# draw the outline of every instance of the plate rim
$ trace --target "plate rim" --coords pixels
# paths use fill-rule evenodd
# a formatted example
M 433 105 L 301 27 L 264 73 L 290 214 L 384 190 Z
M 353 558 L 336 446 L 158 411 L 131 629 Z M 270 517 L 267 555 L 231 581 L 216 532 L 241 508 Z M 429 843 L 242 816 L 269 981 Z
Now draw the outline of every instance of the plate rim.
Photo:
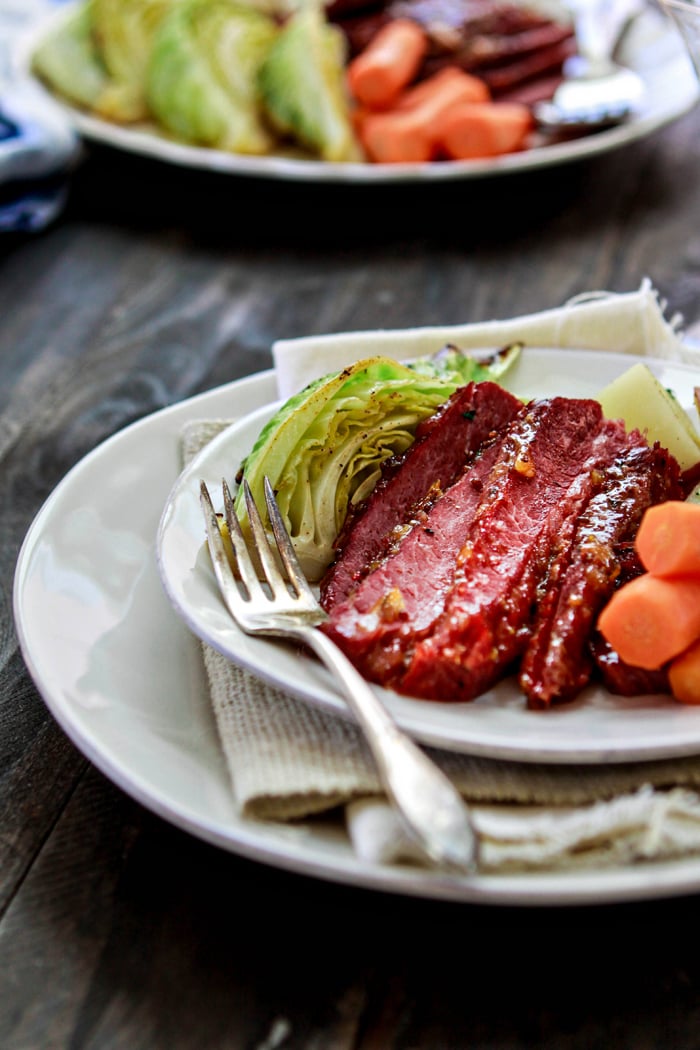
M 57 10 L 49 13 L 20 37 L 12 57 L 15 72 L 29 80 L 45 99 L 57 108 L 83 138 L 131 154 L 172 164 L 178 167 L 229 175 L 298 182 L 351 185 L 388 185 L 496 177 L 566 164 L 607 153 L 644 138 L 688 113 L 700 99 L 700 89 L 689 59 L 680 45 L 669 72 L 672 82 L 677 80 L 676 66 L 688 78 L 674 102 L 656 113 L 643 114 L 615 127 L 587 136 L 490 159 L 386 165 L 353 162 L 339 163 L 290 158 L 279 155 L 256 157 L 180 142 L 147 127 L 114 124 L 92 115 L 54 93 L 31 69 L 32 52 L 54 25 L 59 25 L 82 0 L 68 0 Z M 680 35 L 671 21 L 665 21 L 667 37 L 673 35 L 682 46 Z
M 140 428 L 147 434 L 170 416 L 182 425 L 194 409 L 207 407 L 235 391 L 248 387 L 252 396 L 272 373 L 270 369 L 214 388 L 154 412 L 116 432 L 85 455 L 66 474 L 42 504 L 24 536 L 16 566 L 12 597 L 17 635 L 23 659 L 47 708 L 73 743 L 105 776 L 151 812 L 202 841 L 253 861 L 264 863 L 288 872 L 321 879 L 347 887 L 455 903 L 497 906 L 549 906 L 590 905 L 677 897 L 700 890 L 700 859 L 682 858 L 631 866 L 575 871 L 487 874 L 459 877 L 416 867 L 384 866 L 358 860 L 348 842 L 334 852 L 318 848 L 316 839 L 307 835 L 303 838 L 287 838 L 285 827 L 233 815 L 229 823 L 204 819 L 158 792 L 151 781 L 134 776 L 134 770 L 104 744 L 85 735 L 73 712 L 60 702 L 55 678 L 44 680 L 37 668 L 22 614 L 23 589 L 30 566 L 31 555 L 56 502 L 87 464 L 114 450 L 115 454 L 128 433 Z
M 402 728 L 423 744 L 474 756 L 498 760 L 555 765 L 602 765 L 673 759 L 700 753 L 700 724 L 689 738 L 686 731 L 671 733 L 659 743 L 657 739 L 634 742 L 621 751 L 619 741 L 588 742 L 566 747 L 558 741 L 555 732 L 550 739 L 542 735 L 539 745 L 504 741 L 494 729 L 471 728 L 458 737 L 446 735 L 439 725 L 430 727 L 430 715 L 436 706 L 432 703 L 399 696 L 379 689 Z M 303 673 L 291 681 L 284 677 L 275 661 L 266 662 L 264 650 L 257 659 L 250 658 L 247 647 L 268 649 L 272 643 L 259 639 L 247 639 L 226 615 L 227 629 L 244 648 L 234 648 L 218 634 L 212 634 L 182 598 L 179 589 L 179 581 L 169 569 L 166 549 L 171 519 L 180 501 L 185 500 L 191 504 L 199 487 L 198 476 L 207 475 L 207 461 L 215 458 L 230 439 L 231 433 L 245 428 L 255 416 L 271 410 L 274 402 L 251 410 L 214 438 L 182 472 L 172 487 L 162 512 L 156 536 L 156 556 L 159 574 L 169 600 L 192 632 L 227 658 L 246 669 L 273 687 L 282 688 L 298 698 L 342 717 L 351 718 L 341 695 L 335 691 L 330 676 L 320 681 L 305 679 Z M 604 351 L 527 347 L 526 352 L 560 359 L 562 353 L 583 354 L 586 361 L 595 359 L 622 369 L 642 360 L 656 368 L 672 368 L 686 374 L 691 379 L 700 375 L 700 369 L 692 364 Z M 678 719 L 700 719 L 700 711 L 679 709 L 668 699 L 665 704 Z M 623 721 L 635 715 L 624 711 L 625 699 L 621 697 L 610 710 L 610 719 Z M 547 712 L 543 717 L 558 718 L 578 709 L 568 706 L 561 711 Z M 582 719 L 586 716 L 585 701 L 581 701 Z

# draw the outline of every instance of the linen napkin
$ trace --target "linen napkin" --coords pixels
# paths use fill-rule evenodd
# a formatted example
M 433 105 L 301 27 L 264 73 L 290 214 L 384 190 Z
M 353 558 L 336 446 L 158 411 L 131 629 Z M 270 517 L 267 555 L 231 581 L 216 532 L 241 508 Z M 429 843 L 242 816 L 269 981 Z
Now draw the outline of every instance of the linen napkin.
M 562 307 L 511 319 L 447 326 L 432 326 L 400 330 L 361 331 L 277 341 L 272 348 L 280 399 L 285 399 L 300 390 L 311 380 L 375 354 L 407 360 L 433 352 L 442 345 L 452 342 L 467 352 L 498 348 L 516 341 L 542 348 L 592 349 L 696 363 L 700 360 L 700 351 L 683 343 L 681 316 L 666 318 L 665 307 L 649 278 L 644 278 L 637 291 L 621 294 L 598 291 L 585 292 L 567 301 Z
M 551 765 L 502 761 L 426 748 L 471 803 L 482 846 L 480 864 L 487 871 L 581 867 L 679 855 L 700 850 L 700 757 L 617 765 Z M 351 720 L 319 709 L 270 686 L 203 645 L 203 653 L 213 708 L 235 798 L 242 815 L 255 820 L 298 821 L 332 811 L 343 812 L 349 837 L 358 856 L 369 863 L 419 862 L 419 857 L 384 798 L 372 760 L 360 731 Z M 536 345 L 585 347 L 685 360 L 694 355 L 681 340 L 681 318 L 665 319 L 663 304 L 647 279 L 636 293 L 584 295 L 556 311 L 484 325 L 420 330 L 418 341 L 423 353 L 447 341 L 471 348 L 498 345 L 516 338 Z M 295 384 L 374 352 L 401 353 L 407 332 L 385 332 L 286 341 L 273 347 L 282 397 Z M 231 420 L 190 421 L 183 434 L 183 457 L 186 462 Z
M 43 229 L 60 215 L 67 199 L 69 174 L 80 156 L 80 149 L 77 137 L 58 107 L 48 99 L 31 79 L 16 70 L 14 56 L 24 33 L 29 32 L 34 24 L 59 4 L 62 0 L 0 0 L 0 232 L 31 232 Z

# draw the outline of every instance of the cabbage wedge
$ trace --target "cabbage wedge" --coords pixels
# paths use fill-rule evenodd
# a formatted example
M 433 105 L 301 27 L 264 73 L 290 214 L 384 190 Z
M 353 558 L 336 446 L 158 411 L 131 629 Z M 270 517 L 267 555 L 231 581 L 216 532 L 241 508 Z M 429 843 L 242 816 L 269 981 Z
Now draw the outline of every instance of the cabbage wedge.
M 264 154 L 272 149 L 273 139 L 263 121 L 257 86 L 258 71 L 278 33 L 277 23 L 264 13 L 234 0 L 186 0 L 162 24 L 156 36 L 148 68 L 147 97 L 150 110 L 163 127 L 184 140 L 237 153 Z
M 361 156 L 350 120 L 350 109 L 345 79 L 346 43 L 341 30 L 327 22 L 321 8 L 314 2 L 308 2 L 288 19 L 260 70 L 259 89 L 270 123 L 284 135 L 290 136 L 325 161 L 336 162 L 359 160 Z
M 88 109 L 92 109 L 108 84 L 108 73 L 95 45 L 92 29 L 93 0 L 71 10 L 66 18 L 39 44 L 32 57 L 32 68 L 35 74 L 66 99 Z
M 94 110 L 105 118 L 120 123 L 131 123 L 148 119 L 149 113 L 145 93 L 146 78 L 154 37 L 165 16 L 183 0 L 93 0 L 92 15 L 92 33 L 99 53 L 109 75 L 110 80 L 95 102 Z
M 257 505 L 264 506 L 263 479 L 267 475 L 275 491 L 279 507 L 307 579 L 317 581 L 333 559 L 335 541 L 351 505 L 368 497 L 379 478 L 383 461 L 404 451 L 413 441 L 417 424 L 432 414 L 461 384 L 460 379 L 425 375 L 387 358 L 368 358 L 338 373 L 318 380 L 287 401 L 262 430 L 243 468 Z M 248 526 L 243 494 L 239 490 L 235 508 L 245 530 Z
M 467 354 L 454 345 L 448 344 L 435 354 L 417 358 L 408 363 L 408 367 L 417 372 L 450 380 L 454 379 L 463 384 L 488 380 L 498 382 L 517 361 L 524 345 L 516 342 L 494 351 L 482 352 L 478 356 Z

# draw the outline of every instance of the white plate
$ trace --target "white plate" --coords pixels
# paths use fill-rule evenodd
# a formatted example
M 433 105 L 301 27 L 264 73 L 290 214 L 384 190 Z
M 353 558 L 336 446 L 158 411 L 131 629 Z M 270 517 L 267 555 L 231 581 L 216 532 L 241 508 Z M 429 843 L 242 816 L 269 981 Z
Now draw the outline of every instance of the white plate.
M 596 763 L 633 761 L 700 752 L 700 708 L 680 705 L 668 697 L 614 697 L 600 686 L 589 686 L 576 701 L 545 712 L 530 712 L 514 679 L 508 679 L 471 703 L 437 703 L 404 697 L 377 687 L 377 691 L 402 727 L 421 741 L 447 749 L 498 758 L 528 761 Z M 216 498 L 223 475 L 231 480 L 273 409 L 269 405 L 246 416 L 212 442 L 178 480 L 164 511 L 158 539 L 160 571 L 171 600 L 192 630 L 231 660 L 255 672 L 258 676 L 308 701 L 344 713 L 345 704 L 329 674 L 317 661 L 278 641 L 249 637 L 237 629 L 220 598 L 204 546 L 199 495 L 200 478 L 205 480 Z M 558 393 L 576 397 L 594 394 L 607 382 L 634 363 L 631 357 L 585 351 L 527 350 L 507 381 L 514 393 L 530 396 Z M 700 373 L 688 367 L 648 362 L 666 385 L 677 391 L 682 404 L 693 412 L 693 384 L 700 382 Z
M 457 877 L 409 868 L 374 866 L 358 860 L 340 826 L 319 820 L 295 826 L 245 820 L 237 816 L 208 698 L 198 642 L 170 607 L 157 574 L 154 539 L 163 505 L 179 468 L 179 436 L 185 421 L 234 417 L 269 402 L 274 385 L 270 372 L 218 389 L 155 414 L 123 430 L 87 456 L 64 479 L 35 518 L 20 552 L 15 578 L 14 611 L 21 648 L 31 674 L 54 717 L 84 754 L 125 792 L 173 824 L 229 851 L 285 869 L 352 885 L 431 898 L 480 903 L 537 905 L 631 900 L 674 895 L 700 890 L 700 860 L 688 860 L 595 872 Z
M 630 36 L 626 59 L 642 76 L 647 91 L 643 111 L 623 125 L 572 141 L 544 146 L 494 159 L 418 164 L 379 165 L 355 163 L 334 163 L 278 156 L 251 157 L 175 142 L 151 126 L 118 126 L 88 114 L 50 94 L 84 138 L 125 151 L 181 166 L 242 176 L 268 177 L 283 180 L 366 184 L 459 179 L 499 175 L 545 167 L 590 157 L 624 146 L 648 135 L 683 115 L 696 103 L 700 94 L 696 77 L 682 41 L 674 24 L 652 9 L 639 18 Z M 38 43 L 57 20 L 66 17 L 65 8 L 25 38 L 17 51 L 16 66 L 23 75 L 31 75 L 31 56 Z

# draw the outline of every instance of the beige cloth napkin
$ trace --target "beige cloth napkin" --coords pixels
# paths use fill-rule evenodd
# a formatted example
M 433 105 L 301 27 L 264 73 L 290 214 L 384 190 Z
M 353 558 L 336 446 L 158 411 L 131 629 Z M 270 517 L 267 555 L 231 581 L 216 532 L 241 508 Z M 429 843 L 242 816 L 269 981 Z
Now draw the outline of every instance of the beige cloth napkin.
M 513 342 L 523 342 L 531 347 L 611 350 L 621 353 L 696 363 L 700 360 L 700 352 L 686 346 L 681 339 L 681 317 L 666 320 L 664 306 L 649 279 L 645 278 L 637 291 L 623 294 L 596 291 L 580 294 L 559 308 L 506 320 L 493 320 L 482 323 L 408 329 L 352 332 L 277 341 L 272 348 L 280 398 L 287 398 L 303 388 L 311 380 L 377 353 L 406 360 L 433 352 L 443 344 L 454 343 L 464 350 L 498 348 Z
M 700 758 L 605 766 L 558 766 L 500 761 L 428 749 L 471 803 L 482 839 L 482 866 L 486 871 L 584 866 L 700 851 L 700 799 L 692 789 L 700 787 Z M 204 645 L 203 652 L 214 712 L 238 807 L 245 818 L 281 821 L 299 820 L 343 807 L 351 841 L 360 858 L 376 864 L 418 859 L 383 797 L 373 764 L 361 734 L 352 722 L 297 700 L 226 661 L 221 655 Z M 679 318 L 669 322 L 650 283 L 646 280 L 635 294 L 585 296 L 555 312 L 481 326 L 420 330 L 418 341 L 421 353 L 450 340 L 469 347 L 500 344 L 516 338 L 538 345 L 561 345 L 612 350 L 675 359 L 688 359 L 679 334 Z M 280 369 L 281 392 L 324 371 L 377 352 L 376 335 L 367 334 L 278 342 L 274 356 Z M 183 433 L 183 457 L 186 462 L 230 421 L 192 421 Z M 386 332 L 380 340 L 382 352 L 401 354 L 410 333 Z

